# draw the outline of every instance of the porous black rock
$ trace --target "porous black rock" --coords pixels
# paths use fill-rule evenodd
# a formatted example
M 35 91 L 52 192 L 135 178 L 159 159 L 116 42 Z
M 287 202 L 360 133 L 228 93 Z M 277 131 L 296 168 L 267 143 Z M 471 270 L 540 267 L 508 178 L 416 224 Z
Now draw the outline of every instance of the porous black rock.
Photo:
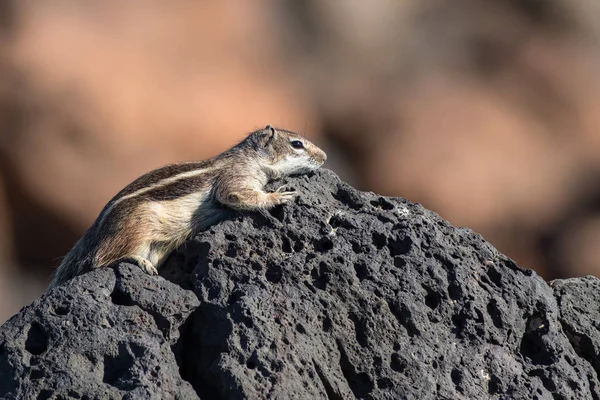
M 527 399 L 600 399 L 598 376 L 600 281 L 592 277 L 547 283 L 531 270 L 522 269 L 469 229 L 454 228 L 436 214 L 406 200 L 357 191 L 326 169 L 311 175 L 288 178 L 284 183 L 301 194 L 294 202 L 265 213 L 235 214 L 189 241 L 173 254 L 159 277 L 150 277 L 128 264 L 93 271 L 49 292 L 0 327 L 0 398 L 81 398 L 322 399 L 445 399 L 468 398 Z

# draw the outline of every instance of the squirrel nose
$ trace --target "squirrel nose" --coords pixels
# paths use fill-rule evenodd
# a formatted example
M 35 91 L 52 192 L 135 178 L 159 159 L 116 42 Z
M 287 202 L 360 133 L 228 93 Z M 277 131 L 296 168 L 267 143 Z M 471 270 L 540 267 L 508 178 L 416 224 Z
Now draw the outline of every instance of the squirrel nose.
M 324 163 L 327 159 L 327 154 L 323 151 L 321 151 L 322 160 Z

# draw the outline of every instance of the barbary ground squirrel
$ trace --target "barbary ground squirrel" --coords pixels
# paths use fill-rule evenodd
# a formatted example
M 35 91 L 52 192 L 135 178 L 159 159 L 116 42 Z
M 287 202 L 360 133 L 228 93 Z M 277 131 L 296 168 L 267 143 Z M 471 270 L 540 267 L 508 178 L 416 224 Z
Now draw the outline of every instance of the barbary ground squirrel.
M 250 133 L 246 139 L 232 148 L 213 158 L 205 161 L 180 163 L 159 168 L 138 178 L 118 193 L 104 208 L 94 223 L 66 256 L 56 271 L 49 288 L 55 287 L 78 275 L 99 267 L 112 265 L 119 261 L 131 261 L 147 273 L 155 275 L 170 253 L 195 233 L 206 229 L 220 220 L 227 214 L 227 208 L 238 210 L 266 210 L 295 198 L 295 192 L 279 190 L 267 193 L 264 186 L 270 181 L 293 174 L 303 174 L 319 168 L 327 159 L 326 153 L 307 140 L 294 133 L 267 125 L 264 129 Z

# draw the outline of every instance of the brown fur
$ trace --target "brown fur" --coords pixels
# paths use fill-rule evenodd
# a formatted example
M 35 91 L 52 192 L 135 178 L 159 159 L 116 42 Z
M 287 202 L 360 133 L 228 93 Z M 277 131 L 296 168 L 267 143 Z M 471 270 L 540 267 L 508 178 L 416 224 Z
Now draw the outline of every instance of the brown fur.
M 278 190 L 271 193 L 265 192 L 264 187 L 270 181 L 287 175 L 305 173 L 320 167 L 326 159 L 326 154 L 316 146 L 293 132 L 276 129 L 269 125 L 263 129 L 253 132 L 242 142 L 223 153 L 207 161 L 183 163 L 166 166 L 150 172 L 138 178 L 122 190 L 108 203 L 90 228 L 67 255 L 57 270 L 49 287 L 55 287 L 76 276 L 98 267 L 110 265 L 121 260 L 133 261 L 149 274 L 156 274 L 169 253 L 197 232 L 205 229 L 222 219 L 227 214 L 227 208 L 238 210 L 257 210 L 268 209 L 288 201 L 294 197 L 295 193 Z M 290 144 L 295 140 L 300 140 L 304 144 L 304 149 L 296 149 Z

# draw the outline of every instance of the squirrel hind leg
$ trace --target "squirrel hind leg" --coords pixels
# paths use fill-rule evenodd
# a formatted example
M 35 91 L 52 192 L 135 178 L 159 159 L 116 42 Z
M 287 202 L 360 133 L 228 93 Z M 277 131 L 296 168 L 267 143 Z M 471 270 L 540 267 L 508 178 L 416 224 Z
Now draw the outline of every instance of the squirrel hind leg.
M 114 263 L 116 266 L 119 263 L 124 262 L 133 264 L 139 267 L 141 270 L 150 275 L 158 275 L 157 269 L 151 261 L 141 256 L 137 255 L 129 255 L 121 258 Z

